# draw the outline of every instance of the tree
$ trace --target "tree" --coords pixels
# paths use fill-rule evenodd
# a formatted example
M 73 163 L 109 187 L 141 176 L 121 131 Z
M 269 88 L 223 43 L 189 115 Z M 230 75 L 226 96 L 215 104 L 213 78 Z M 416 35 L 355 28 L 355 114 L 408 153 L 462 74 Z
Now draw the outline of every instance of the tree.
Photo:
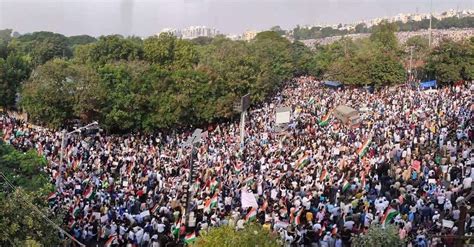
M 68 45 L 72 48 L 77 45 L 83 45 L 93 43 L 97 41 L 97 39 L 91 36 L 87 35 L 75 35 L 77 36 L 72 36 L 68 37 Z
M 0 57 L 0 106 L 7 108 L 14 108 L 16 101 L 16 97 L 19 89 L 22 82 L 28 78 L 31 71 L 30 65 L 28 63 L 24 58 L 17 55 L 11 54 L 4 60 Z
M 101 36 L 97 42 L 93 43 L 88 55 L 88 60 L 92 62 L 97 64 L 102 65 L 108 62 L 124 60 L 132 61 L 141 59 L 143 55 L 143 49 L 141 45 L 136 42 L 135 38 L 126 39 L 119 35 L 111 35 L 107 36 Z
M 60 214 L 54 216 L 48 211 L 45 198 L 52 190 L 52 186 L 49 182 L 47 176 L 42 170 L 46 164 L 46 160 L 38 155 L 34 150 L 23 153 L 16 150 L 12 147 L 3 143 L 0 137 L 0 172 L 6 176 L 16 189 L 13 190 L 9 188 L 0 192 L 0 246 L 55 246 L 59 244 L 58 232 L 39 214 L 35 212 L 31 205 L 35 205 L 51 219 L 56 222 L 60 222 Z M 14 133 L 20 135 L 23 133 Z
M 33 32 L 35 33 L 27 34 L 23 35 L 16 39 L 18 42 L 13 45 L 12 48 L 18 54 L 28 55 L 32 58 L 32 62 L 35 66 L 43 64 L 48 61 L 55 58 L 69 58 L 72 54 L 71 50 L 68 45 L 68 39 L 64 35 L 56 33 L 48 32 Z
M 68 120 L 73 119 L 74 115 L 73 111 L 75 92 L 74 78 L 76 74 L 73 67 L 70 62 L 59 59 L 55 59 L 43 65 L 38 67 L 29 80 L 23 86 L 21 104 L 34 122 L 55 128 L 59 127 Z
M 436 79 L 442 83 L 446 83 L 461 80 L 470 80 L 474 79 L 474 43 L 472 39 L 470 40 L 460 41 L 456 42 L 447 40 L 443 41 L 440 45 L 433 50 L 430 55 L 428 61 L 427 70 L 432 76 L 436 76 Z
M 176 37 L 169 33 L 163 33 L 158 36 L 154 36 L 147 38 L 144 42 L 144 56 L 146 60 L 150 62 L 155 63 L 162 65 L 167 65 L 171 64 L 174 58 L 174 53 L 176 42 Z
M 354 236 L 352 240 L 352 244 L 356 247 L 371 246 L 394 246 L 392 247 L 400 246 L 404 246 L 405 243 L 399 237 L 397 228 L 392 225 L 385 226 L 383 229 L 380 225 L 371 225 L 367 233 Z
M 379 47 L 385 52 L 390 52 L 397 51 L 398 49 L 398 41 L 396 36 L 395 33 L 397 31 L 397 27 L 395 24 L 385 21 L 373 28 L 372 34 L 370 36 L 370 40 Z
M 241 230 L 236 230 L 229 226 L 223 226 L 215 228 L 211 228 L 208 232 L 202 231 L 201 232 L 202 235 L 196 240 L 195 246 L 200 247 L 215 247 L 222 246 L 226 247 L 237 246 L 247 247 L 260 246 L 264 247 L 281 246 L 276 235 L 265 229 L 261 225 L 257 224 L 250 224 L 245 226 L 245 228 Z

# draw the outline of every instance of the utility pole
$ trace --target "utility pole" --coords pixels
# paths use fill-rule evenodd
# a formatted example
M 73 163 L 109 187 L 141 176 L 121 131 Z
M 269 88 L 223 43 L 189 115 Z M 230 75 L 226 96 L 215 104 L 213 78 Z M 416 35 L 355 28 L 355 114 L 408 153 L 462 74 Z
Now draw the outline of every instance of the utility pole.
M 193 197 L 192 193 L 191 188 L 194 182 L 193 180 L 194 174 L 194 164 L 193 160 L 196 152 L 195 147 L 195 145 L 199 143 L 201 140 L 202 129 L 196 129 L 193 133 L 184 144 L 185 147 L 191 147 L 190 161 L 190 172 L 187 191 L 186 198 L 185 202 L 186 204 L 184 215 L 185 219 L 185 225 L 187 228 L 189 223 L 190 209 L 190 202 L 192 197 Z
M 246 94 L 238 101 L 234 103 L 234 110 L 241 113 L 240 126 L 240 151 L 243 152 L 245 143 L 245 120 L 248 108 L 250 107 L 250 94 Z

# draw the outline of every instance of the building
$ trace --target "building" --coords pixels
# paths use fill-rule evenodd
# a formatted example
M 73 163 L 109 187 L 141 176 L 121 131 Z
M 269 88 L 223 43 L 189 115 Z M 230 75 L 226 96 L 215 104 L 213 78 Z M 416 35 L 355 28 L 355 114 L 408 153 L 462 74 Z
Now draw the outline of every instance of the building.
M 205 26 L 191 26 L 180 30 L 179 29 L 167 28 L 163 29 L 159 34 L 164 33 L 169 33 L 179 38 L 188 39 L 193 39 L 199 37 L 214 37 L 219 34 L 219 31 L 214 28 L 210 28 Z
M 247 41 L 249 41 L 255 38 L 258 32 L 254 30 L 250 31 L 250 30 L 247 31 L 242 34 L 242 35 L 241 39 Z

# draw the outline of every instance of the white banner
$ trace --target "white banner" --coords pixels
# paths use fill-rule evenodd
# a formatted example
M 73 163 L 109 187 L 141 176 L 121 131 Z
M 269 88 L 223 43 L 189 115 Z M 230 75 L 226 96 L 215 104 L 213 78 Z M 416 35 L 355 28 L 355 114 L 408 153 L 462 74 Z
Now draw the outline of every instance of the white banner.
M 258 209 L 258 205 L 255 197 L 254 194 L 246 191 L 242 191 L 241 200 L 242 207 L 245 208 L 254 207 L 252 208 Z

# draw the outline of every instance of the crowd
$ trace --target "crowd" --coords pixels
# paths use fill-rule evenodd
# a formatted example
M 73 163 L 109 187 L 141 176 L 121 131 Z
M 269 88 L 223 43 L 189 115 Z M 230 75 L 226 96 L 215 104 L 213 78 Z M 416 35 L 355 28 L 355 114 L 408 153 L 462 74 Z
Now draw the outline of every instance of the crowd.
M 64 223 L 75 238 L 88 245 L 133 246 L 172 246 L 191 240 L 192 236 L 213 227 L 227 224 L 240 229 L 253 219 L 279 235 L 285 245 L 332 247 L 350 246 L 352 236 L 366 232 L 372 224 L 395 225 L 399 231 L 399 237 L 416 246 L 439 246 L 452 244 L 453 239 L 438 236 L 458 234 L 462 200 L 469 195 L 474 174 L 471 167 L 473 162 L 472 143 L 474 139 L 472 93 L 472 83 L 444 88 L 428 93 L 406 87 L 379 89 L 373 95 L 362 89 L 332 90 L 306 76 L 291 80 L 271 101 L 249 110 L 246 128 L 245 148 L 241 150 L 239 135 L 239 122 L 233 122 L 209 126 L 203 133 L 201 142 L 196 149 L 194 164 L 195 181 L 189 185 L 190 149 L 183 145 L 190 133 L 107 135 L 100 132 L 91 136 L 75 135 L 69 137 L 65 146 L 64 162 L 60 162 L 61 133 L 30 126 L 2 115 L 3 137 L 6 142 L 22 150 L 34 148 L 49 161 L 45 169 L 57 191 L 48 197 L 52 210 L 65 212 Z M 330 113 L 337 105 L 347 105 L 361 110 L 361 123 L 353 128 L 343 125 Z M 275 109 L 280 106 L 292 107 L 292 121 L 286 129 L 275 128 Z M 191 191 L 189 227 L 184 227 L 185 198 L 189 187 Z M 243 207 L 241 198 L 244 193 L 255 197 L 257 207 Z M 474 214 L 466 217 L 466 234 L 470 235 L 474 229 Z M 320 124 L 323 116 L 329 116 L 327 124 Z

